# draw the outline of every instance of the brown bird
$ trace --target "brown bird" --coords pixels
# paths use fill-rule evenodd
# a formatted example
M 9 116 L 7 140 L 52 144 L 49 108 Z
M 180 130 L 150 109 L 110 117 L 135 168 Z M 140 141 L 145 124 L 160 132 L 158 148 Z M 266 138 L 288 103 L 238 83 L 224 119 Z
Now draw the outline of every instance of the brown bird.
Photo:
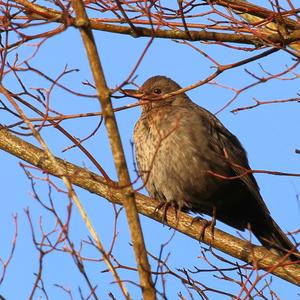
M 143 103 L 141 116 L 135 126 L 134 133 L 134 141 L 136 148 L 136 157 L 139 173 L 151 197 L 155 198 L 166 204 L 175 204 L 181 210 L 212 216 L 229 225 L 243 231 L 249 227 L 264 247 L 275 249 L 282 254 L 295 247 L 273 219 L 259 192 L 259 188 L 249 166 L 246 152 L 235 135 L 229 132 L 215 116 L 205 109 L 192 102 L 185 93 L 163 97 L 168 94 L 175 92 L 181 88 L 176 82 L 164 76 L 156 76 L 147 80 L 138 91 L 125 90 L 126 94 L 139 98 Z

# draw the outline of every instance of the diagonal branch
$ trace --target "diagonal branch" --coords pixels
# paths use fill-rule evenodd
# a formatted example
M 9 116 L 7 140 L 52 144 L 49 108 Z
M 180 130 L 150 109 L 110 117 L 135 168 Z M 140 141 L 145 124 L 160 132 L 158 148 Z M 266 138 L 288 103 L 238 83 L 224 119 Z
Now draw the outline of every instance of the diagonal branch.
M 68 195 L 70 199 L 74 202 L 82 218 L 95 242 L 103 257 L 104 262 L 107 264 L 108 268 L 113 275 L 115 279 L 120 287 L 124 295 L 127 295 L 128 293 L 125 287 L 112 263 L 110 258 L 105 251 L 103 246 L 97 233 L 73 187 L 72 183 L 66 174 L 65 169 L 61 164 L 59 164 L 51 151 L 40 134 L 28 119 L 21 108 L 17 104 L 13 98 L 0 83 L 0 93 L 6 96 L 6 97 L 15 108 L 19 115 L 25 122 L 32 132 L 34 136 L 41 146 L 47 159 L 50 161 L 55 171 L 63 181 L 68 191 Z M 37 276 L 35 285 L 41 280 L 40 276 Z M 32 291 L 32 295 L 28 298 L 31 299 L 36 289 L 35 288 Z M 93 294 L 94 298 L 97 299 L 96 295 Z
M 276 21 L 279 17 L 284 20 L 285 25 L 287 25 L 290 29 L 294 29 L 299 28 L 299 24 L 295 21 L 293 19 L 282 16 L 270 10 L 258 5 L 256 5 L 252 3 L 245 0 L 212 0 L 210 1 L 206 1 L 213 4 L 222 6 L 233 10 L 239 12 L 239 16 L 241 13 L 243 17 L 251 19 L 251 16 L 255 18 L 264 19 L 268 20 L 272 19 Z M 255 20 L 253 19 L 250 21 L 252 22 Z
M 296 285 L 300 286 L 300 265 L 282 262 L 282 258 L 262 247 L 253 245 L 248 242 L 235 237 L 215 228 L 213 238 L 210 230 L 205 230 L 205 223 L 199 222 L 192 223 L 193 218 L 187 214 L 180 212 L 178 213 L 179 221 L 177 218 L 176 212 L 170 208 L 167 213 L 167 220 L 169 226 L 198 241 L 200 232 L 206 231 L 201 240 L 205 243 L 236 258 L 246 262 L 260 269 L 263 269 L 279 277 Z M 105 198 L 109 201 L 118 204 L 122 204 L 124 196 L 123 192 L 118 188 L 113 189 L 111 184 L 104 185 L 105 179 L 91 172 L 84 168 L 81 168 L 56 157 L 56 163 L 66 170 L 68 177 L 72 183 L 90 192 Z M 0 149 L 1 149 L 59 178 L 57 170 L 45 154 L 44 151 L 12 134 L 3 127 L 0 131 Z M 161 223 L 163 211 L 156 211 L 157 201 L 135 192 L 137 208 L 140 213 Z
M 280 13 L 275 13 L 269 10 L 253 4 L 247 1 L 243 0 L 236 1 L 228 0 L 216 0 L 215 3 L 224 6 L 233 10 L 233 12 L 250 24 L 254 25 L 257 24 L 261 24 L 264 26 L 258 30 L 266 36 L 274 34 L 276 32 L 284 38 L 288 37 L 288 31 L 295 32 L 299 31 L 299 26 L 297 22 L 291 19 L 284 16 Z M 289 47 L 295 50 L 300 53 L 300 42 L 289 43 Z

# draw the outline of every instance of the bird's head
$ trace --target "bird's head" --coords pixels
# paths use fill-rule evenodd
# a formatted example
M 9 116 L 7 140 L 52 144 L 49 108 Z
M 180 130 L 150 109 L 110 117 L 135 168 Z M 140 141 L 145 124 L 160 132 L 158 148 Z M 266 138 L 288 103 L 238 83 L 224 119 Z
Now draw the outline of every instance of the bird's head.
M 171 94 L 177 91 L 181 88 L 176 82 L 169 78 L 165 76 L 154 76 L 145 81 L 143 85 L 137 90 L 126 89 L 122 91 L 127 95 L 139 99 L 142 103 L 142 108 L 143 112 L 147 112 L 153 108 L 162 106 L 171 105 L 179 105 L 189 100 L 185 93 L 182 93 L 173 95 Z

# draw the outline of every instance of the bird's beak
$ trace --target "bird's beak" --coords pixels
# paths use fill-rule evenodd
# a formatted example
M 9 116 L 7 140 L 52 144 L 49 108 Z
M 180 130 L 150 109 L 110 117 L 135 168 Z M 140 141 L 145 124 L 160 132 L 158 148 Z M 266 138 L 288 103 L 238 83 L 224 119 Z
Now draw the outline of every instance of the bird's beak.
M 132 89 L 122 89 L 122 92 L 127 96 L 140 99 L 145 95 L 144 93 L 138 90 Z

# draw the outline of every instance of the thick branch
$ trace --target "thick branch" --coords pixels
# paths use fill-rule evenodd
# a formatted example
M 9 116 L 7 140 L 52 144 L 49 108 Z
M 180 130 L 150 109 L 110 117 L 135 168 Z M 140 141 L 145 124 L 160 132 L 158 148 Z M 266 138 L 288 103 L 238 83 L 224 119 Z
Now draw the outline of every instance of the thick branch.
M 72 5 L 76 14 L 76 20 L 79 26 L 81 35 L 86 51 L 96 88 L 98 97 L 100 101 L 103 115 L 114 159 L 115 165 L 119 180 L 119 184 L 124 187 L 122 190 L 123 192 L 122 203 L 125 209 L 130 232 L 138 271 L 144 300 L 156 299 L 156 292 L 152 281 L 150 264 L 149 264 L 142 231 L 136 206 L 135 198 L 135 194 L 131 183 L 121 140 L 112 105 L 110 97 L 110 92 L 107 86 L 102 66 L 88 18 L 82 0 L 73 0 Z
M 203 30 L 198 31 L 192 30 L 187 31 L 173 30 L 154 29 L 143 27 L 139 27 L 135 26 L 134 29 L 130 26 L 123 26 L 103 23 L 93 19 L 89 19 L 90 27 L 92 29 L 121 34 L 130 35 L 134 37 L 150 37 L 185 40 L 196 41 L 211 41 L 233 43 L 248 44 L 256 46 L 262 46 L 267 44 L 266 40 L 257 36 L 250 34 L 243 34 L 235 32 L 231 34 L 229 33 L 216 32 Z M 56 10 L 52 9 L 23 0 L 14 0 L 23 6 L 28 17 L 34 19 L 44 19 L 55 22 L 66 23 L 66 16 Z M 268 34 L 264 36 L 270 43 L 287 44 L 297 41 L 299 41 L 299 34 L 292 34 L 284 38 L 279 34 L 273 33 L 275 34 Z M 75 19 L 69 20 L 71 24 L 76 27 L 80 27 L 82 25 Z M 229 7 L 236 8 L 232 3 Z M 229 4 L 224 3 L 224 6 L 229 6 Z
M 233 9 L 233 12 L 238 15 L 250 24 L 263 24 L 263 27 L 260 27 L 260 32 L 266 36 L 273 35 L 271 34 L 277 33 L 286 39 L 288 37 L 288 33 L 291 32 L 289 38 L 299 41 L 299 26 L 297 22 L 285 16 L 281 13 L 276 13 L 262 7 L 255 5 L 244 0 L 235 1 L 231 0 L 216 0 L 216 4 L 217 4 Z M 293 42 L 289 44 L 289 47 L 296 51 L 300 53 L 300 46 L 299 42 Z
M 299 286 L 300 286 L 300 266 L 293 264 L 283 266 L 282 259 L 264 248 L 250 244 L 250 243 L 237 238 L 215 228 L 213 239 L 210 229 L 206 230 L 202 241 L 207 244 L 228 254 L 236 258 L 254 265 L 261 269 L 268 271 L 281 278 Z M 57 158 L 57 164 L 60 164 L 65 170 L 72 183 L 88 191 L 105 198 L 114 203 L 122 204 L 124 196 L 123 191 L 118 188 L 110 185 L 101 183 L 106 181 L 105 179 L 85 169 L 64 161 L 64 160 Z M 55 176 L 60 177 L 56 172 L 57 169 L 51 164 L 49 159 L 41 149 L 13 135 L 4 128 L 0 130 L 0 149 L 1 149 Z M 201 222 L 195 222 L 191 225 L 192 217 L 184 213 L 179 212 L 179 222 L 176 218 L 175 210 L 169 209 L 167 213 L 167 220 L 169 226 L 198 241 L 200 233 L 205 229 L 205 225 Z M 146 216 L 155 220 L 161 222 L 163 212 L 154 210 L 157 206 L 157 201 L 136 192 L 136 202 L 138 211 Z
M 250 2 L 243 0 L 211 0 L 210 2 L 214 4 L 229 8 L 230 8 L 239 12 L 240 13 L 245 13 L 245 14 L 254 16 L 258 18 L 264 19 L 268 19 L 268 20 L 272 19 L 276 21 L 279 19 L 280 21 L 284 20 L 285 25 L 292 29 L 292 30 L 298 28 L 299 30 L 299 26 L 298 22 L 274 12 L 261 6 L 256 5 Z

